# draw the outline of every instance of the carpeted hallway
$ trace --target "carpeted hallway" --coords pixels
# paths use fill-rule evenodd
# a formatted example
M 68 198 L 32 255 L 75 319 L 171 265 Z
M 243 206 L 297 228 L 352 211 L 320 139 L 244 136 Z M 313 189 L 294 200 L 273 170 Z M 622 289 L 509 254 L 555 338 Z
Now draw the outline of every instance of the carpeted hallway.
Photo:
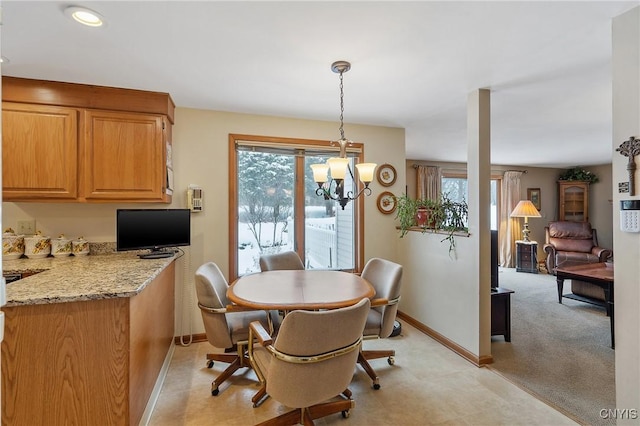
M 610 348 L 610 324 L 603 308 L 573 300 L 563 298 L 563 304 L 558 303 L 555 276 L 544 274 L 519 273 L 510 268 L 501 268 L 499 274 L 499 286 L 514 290 L 511 299 L 512 327 L 511 343 L 504 342 L 503 336 L 493 336 L 492 341 L 492 351 L 494 362 L 490 368 L 566 413 L 577 421 L 591 425 L 603 425 L 616 424 L 611 420 L 603 420 L 600 415 L 600 409 L 615 408 L 614 350 Z M 570 291 L 569 281 L 565 281 L 564 294 Z

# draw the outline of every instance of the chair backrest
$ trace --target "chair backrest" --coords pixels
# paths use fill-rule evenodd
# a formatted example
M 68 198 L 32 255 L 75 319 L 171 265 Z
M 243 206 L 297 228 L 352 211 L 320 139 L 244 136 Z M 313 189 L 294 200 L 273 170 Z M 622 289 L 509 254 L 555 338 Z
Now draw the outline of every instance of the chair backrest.
M 313 357 L 341 349 L 358 342 L 362 338 L 362 333 L 370 307 L 370 299 L 363 299 L 351 307 L 321 311 L 294 311 L 285 316 L 273 345 L 276 350 L 291 356 Z M 338 395 L 347 389 L 353 377 L 359 351 L 359 343 L 350 352 L 315 362 L 294 363 L 278 357 L 272 357 L 266 375 L 267 393 L 286 406 L 293 408 L 307 407 L 325 401 Z
M 363 270 L 361 276 L 374 286 L 376 293 L 375 298 L 384 298 L 390 300 L 397 299 L 400 295 L 402 272 L 402 266 L 396 263 L 380 258 L 373 258 L 368 261 Z M 398 303 L 390 305 L 371 308 L 381 313 L 381 321 L 379 337 L 385 338 L 391 335 L 398 308 Z
M 286 251 L 279 253 L 260 256 L 259 262 L 261 271 L 282 270 L 304 270 L 305 267 L 297 253 L 293 251 Z
M 545 228 L 546 236 L 546 243 L 553 245 L 557 251 L 562 251 L 583 252 L 587 253 L 591 252 L 592 247 L 597 246 L 597 239 L 595 231 L 591 227 L 590 222 L 553 221 Z
M 229 303 L 226 294 L 228 283 L 217 265 L 212 262 L 207 262 L 199 267 L 195 273 L 195 283 L 198 303 L 204 307 L 220 309 L 226 307 Z M 207 338 L 210 344 L 218 348 L 228 348 L 233 346 L 230 330 L 225 313 L 214 313 L 201 309 L 201 312 Z

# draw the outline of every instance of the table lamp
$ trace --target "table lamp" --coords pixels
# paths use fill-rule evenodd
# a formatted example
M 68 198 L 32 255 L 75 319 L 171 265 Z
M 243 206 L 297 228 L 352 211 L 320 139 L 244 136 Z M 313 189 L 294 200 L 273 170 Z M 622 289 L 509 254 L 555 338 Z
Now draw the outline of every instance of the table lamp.
M 512 212 L 511 211 L 510 217 L 524 217 L 523 241 L 529 242 L 529 235 L 530 231 L 528 227 L 528 217 L 542 217 L 538 211 L 531 201 L 527 200 L 521 200 L 516 206 Z

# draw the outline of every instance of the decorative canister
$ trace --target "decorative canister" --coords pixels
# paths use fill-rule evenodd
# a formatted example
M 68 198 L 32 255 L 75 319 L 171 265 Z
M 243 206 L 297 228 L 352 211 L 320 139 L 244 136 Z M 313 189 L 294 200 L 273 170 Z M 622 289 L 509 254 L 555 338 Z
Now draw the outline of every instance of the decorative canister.
M 12 228 L 8 228 L 4 231 L 2 240 L 3 242 L 3 258 L 7 260 L 18 259 L 24 254 L 25 250 L 25 244 L 23 235 L 16 235 Z
M 41 231 L 37 231 L 36 234 L 30 237 L 25 237 L 25 254 L 29 259 L 42 258 L 47 257 L 51 252 L 51 241 L 50 237 L 42 236 Z
M 64 257 L 69 256 L 72 252 L 72 244 L 70 239 L 65 238 L 64 234 L 60 234 L 58 238 L 50 240 L 52 246 L 51 250 L 51 254 L 55 257 Z
M 85 240 L 81 235 L 78 239 L 72 241 L 72 247 L 73 253 L 75 256 L 79 256 L 88 255 L 89 253 L 89 242 Z

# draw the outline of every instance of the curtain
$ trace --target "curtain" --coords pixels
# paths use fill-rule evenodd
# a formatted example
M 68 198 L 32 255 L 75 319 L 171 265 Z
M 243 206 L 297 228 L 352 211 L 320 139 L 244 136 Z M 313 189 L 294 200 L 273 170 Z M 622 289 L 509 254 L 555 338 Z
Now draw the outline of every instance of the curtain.
M 515 241 L 521 238 L 521 231 L 518 218 L 511 218 L 510 214 L 521 199 L 521 176 L 523 172 L 517 171 L 508 171 L 504 173 L 501 194 L 500 218 L 499 231 L 500 238 L 499 245 L 499 261 L 501 266 L 511 268 L 515 267 Z
M 431 199 L 436 200 L 440 199 L 441 191 L 441 168 L 436 166 L 429 166 L 419 165 L 417 168 L 417 173 L 416 198 L 421 199 Z

